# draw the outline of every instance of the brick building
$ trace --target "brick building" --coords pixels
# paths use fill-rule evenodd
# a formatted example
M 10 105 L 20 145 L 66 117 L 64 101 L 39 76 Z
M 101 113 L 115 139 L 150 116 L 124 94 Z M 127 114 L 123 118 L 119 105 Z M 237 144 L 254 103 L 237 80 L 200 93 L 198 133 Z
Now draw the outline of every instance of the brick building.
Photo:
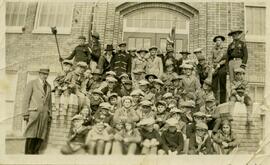
M 106 44 L 112 44 L 116 47 L 118 43 L 124 40 L 128 43 L 128 47 L 147 48 L 153 45 L 158 46 L 161 50 L 165 50 L 166 38 L 172 26 L 176 24 L 176 47 L 177 51 L 187 48 L 191 52 L 198 47 L 202 47 L 205 54 L 208 55 L 213 47 L 213 37 L 216 35 L 223 35 L 227 37 L 223 46 L 227 46 L 232 40 L 227 35 L 231 29 L 241 29 L 248 32 L 245 38 L 248 46 L 249 56 L 247 71 L 247 78 L 250 83 L 250 95 L 256 104 L 260 104 L 263 100 L 264 93 L 265 61 L 265 12 L 266 8 L 264 4 L 258 4 L 227 2 L 144 2 L 140 3 L 136 2 L 125 2 L 121 3 L 109 2 L 84 2 L 62 3 L 34 2 L 10 2 L 6 3 L 6 74 L 11 86 L 5 101 L 7 107 L 6 111 L 8 116 L 17 116 L 6 123 L 10 130 L 17 131 L 21 131 L 23 127 L 22 121 L 20 115 L 22 111 L 21 104 L 23 94 L 26 83 L 37 75 L 37 71 L 40 66 L 46 64 L 51 66 L 51 73 L 48 82 L 52 82 L 57 72 L 61 70 L 58 60 L 58 55 L 54 37 L 51 33 L 50 27 L 57 26 L 58 30 L 58 38 L 61 55 L 66 58 L 76 45 L 78 36 L 83 35 L 88 36 L 89 32 L 89 28 L 93 23 L 93 31 L 97 31 L 100 35 L 100 40 L 103 48 Z

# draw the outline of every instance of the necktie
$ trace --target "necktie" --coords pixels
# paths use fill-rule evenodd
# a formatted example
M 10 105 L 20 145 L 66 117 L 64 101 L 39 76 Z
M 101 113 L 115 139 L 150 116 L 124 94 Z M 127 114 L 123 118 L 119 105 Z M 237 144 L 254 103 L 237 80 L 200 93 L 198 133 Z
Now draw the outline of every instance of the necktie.
M 44 81 L 43 86 L 44 91 L 46 94 L 47 89 L 47 85 Z

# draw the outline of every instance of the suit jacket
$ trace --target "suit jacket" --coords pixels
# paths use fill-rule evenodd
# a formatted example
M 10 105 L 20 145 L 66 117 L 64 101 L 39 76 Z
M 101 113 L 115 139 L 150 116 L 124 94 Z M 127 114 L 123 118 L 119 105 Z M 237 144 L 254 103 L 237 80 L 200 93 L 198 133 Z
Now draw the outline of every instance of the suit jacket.
M 44 140 L 48 133 L 50 119 L 52 112 L 51 92 L 51 88 L 49 84 L 46 82 L 47 86 L 47 91 L 45 92 L 41 83 L 39 79 L 37 79 L 29 82 L 26 87 L 25 91 L 25 95 L 24 95 L 22 108 L 25 115 L 29 115 L 29 119 L 24 135 L 27 138 L 39 138 Z

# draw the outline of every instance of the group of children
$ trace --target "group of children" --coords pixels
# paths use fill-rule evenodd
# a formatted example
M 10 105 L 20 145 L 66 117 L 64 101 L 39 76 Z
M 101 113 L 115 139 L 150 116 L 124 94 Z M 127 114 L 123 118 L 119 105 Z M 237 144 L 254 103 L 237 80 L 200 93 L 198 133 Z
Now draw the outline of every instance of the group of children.
M 232 131 L 230 119 L 223 119 L 218 111 L 216 99 L 212 91 L 211 72 L 202 81 L 196 67 L 198 64 L 191 62 L 183 62 L 179 68 L 182 72 L 175 72 L 175 63 L 171 60 L 166 60 L 164 67 L 164 73 L 157 75 L 153 73 L 142 75 L 139 66 L 134 72 L 133 76 L 124 73 L 117 77 L 114 71 L 109 71 L 103 74 L 97 69 L 93 71 L 89 70 L 87 64 L 79 61 L 75 67 L 71 61 L 63 61 L 64 72 L 57 77 L 54 82 L 55 89 L 54 90 L 56 95 L 61 95 L 63 92 L 76 94 L 79 99 L 79 106 L 77 114 L 72 119 L 72 126 L 69 138 L 66 145 L 62 147 L 61 152 L 64 154 L 84 153 L 101 155 L 116 154 L 157 154 L 162 155 L 166 154 L 170 155 L 185 154 L 229 154 L 235 152 L 239 144 L 238 140 Z M 233 83 L 230 100 L 250 104 L 246 90 L 247 83 L 244 79 L 245 70 L 241 68 L 236 68 L 235 73 L 236 77 Z M 141 65 L 143 60 L 141 55 L 137 57 L 133 65 Z M 143 49 L 137 52 L 142 55 L 148 52 Z M 199 58 L 200 63 L 206 58 Z

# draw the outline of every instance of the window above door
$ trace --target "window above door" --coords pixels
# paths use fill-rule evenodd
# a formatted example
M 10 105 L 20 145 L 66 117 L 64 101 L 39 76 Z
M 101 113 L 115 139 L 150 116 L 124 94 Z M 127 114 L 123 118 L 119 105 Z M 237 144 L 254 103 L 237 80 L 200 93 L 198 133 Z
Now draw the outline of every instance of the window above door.
M 189 20 L 187 17 L 176 12 L 165 9 L 159 8 L 146 8 L 134 12 L 124 17 L 124 26 L 123 31 L 126 32 L 138 32 L 159 33 L 168 33 L 174 25 L 176 28 L 176 33 L 179 34 L 188 34 L 189 32 Z

